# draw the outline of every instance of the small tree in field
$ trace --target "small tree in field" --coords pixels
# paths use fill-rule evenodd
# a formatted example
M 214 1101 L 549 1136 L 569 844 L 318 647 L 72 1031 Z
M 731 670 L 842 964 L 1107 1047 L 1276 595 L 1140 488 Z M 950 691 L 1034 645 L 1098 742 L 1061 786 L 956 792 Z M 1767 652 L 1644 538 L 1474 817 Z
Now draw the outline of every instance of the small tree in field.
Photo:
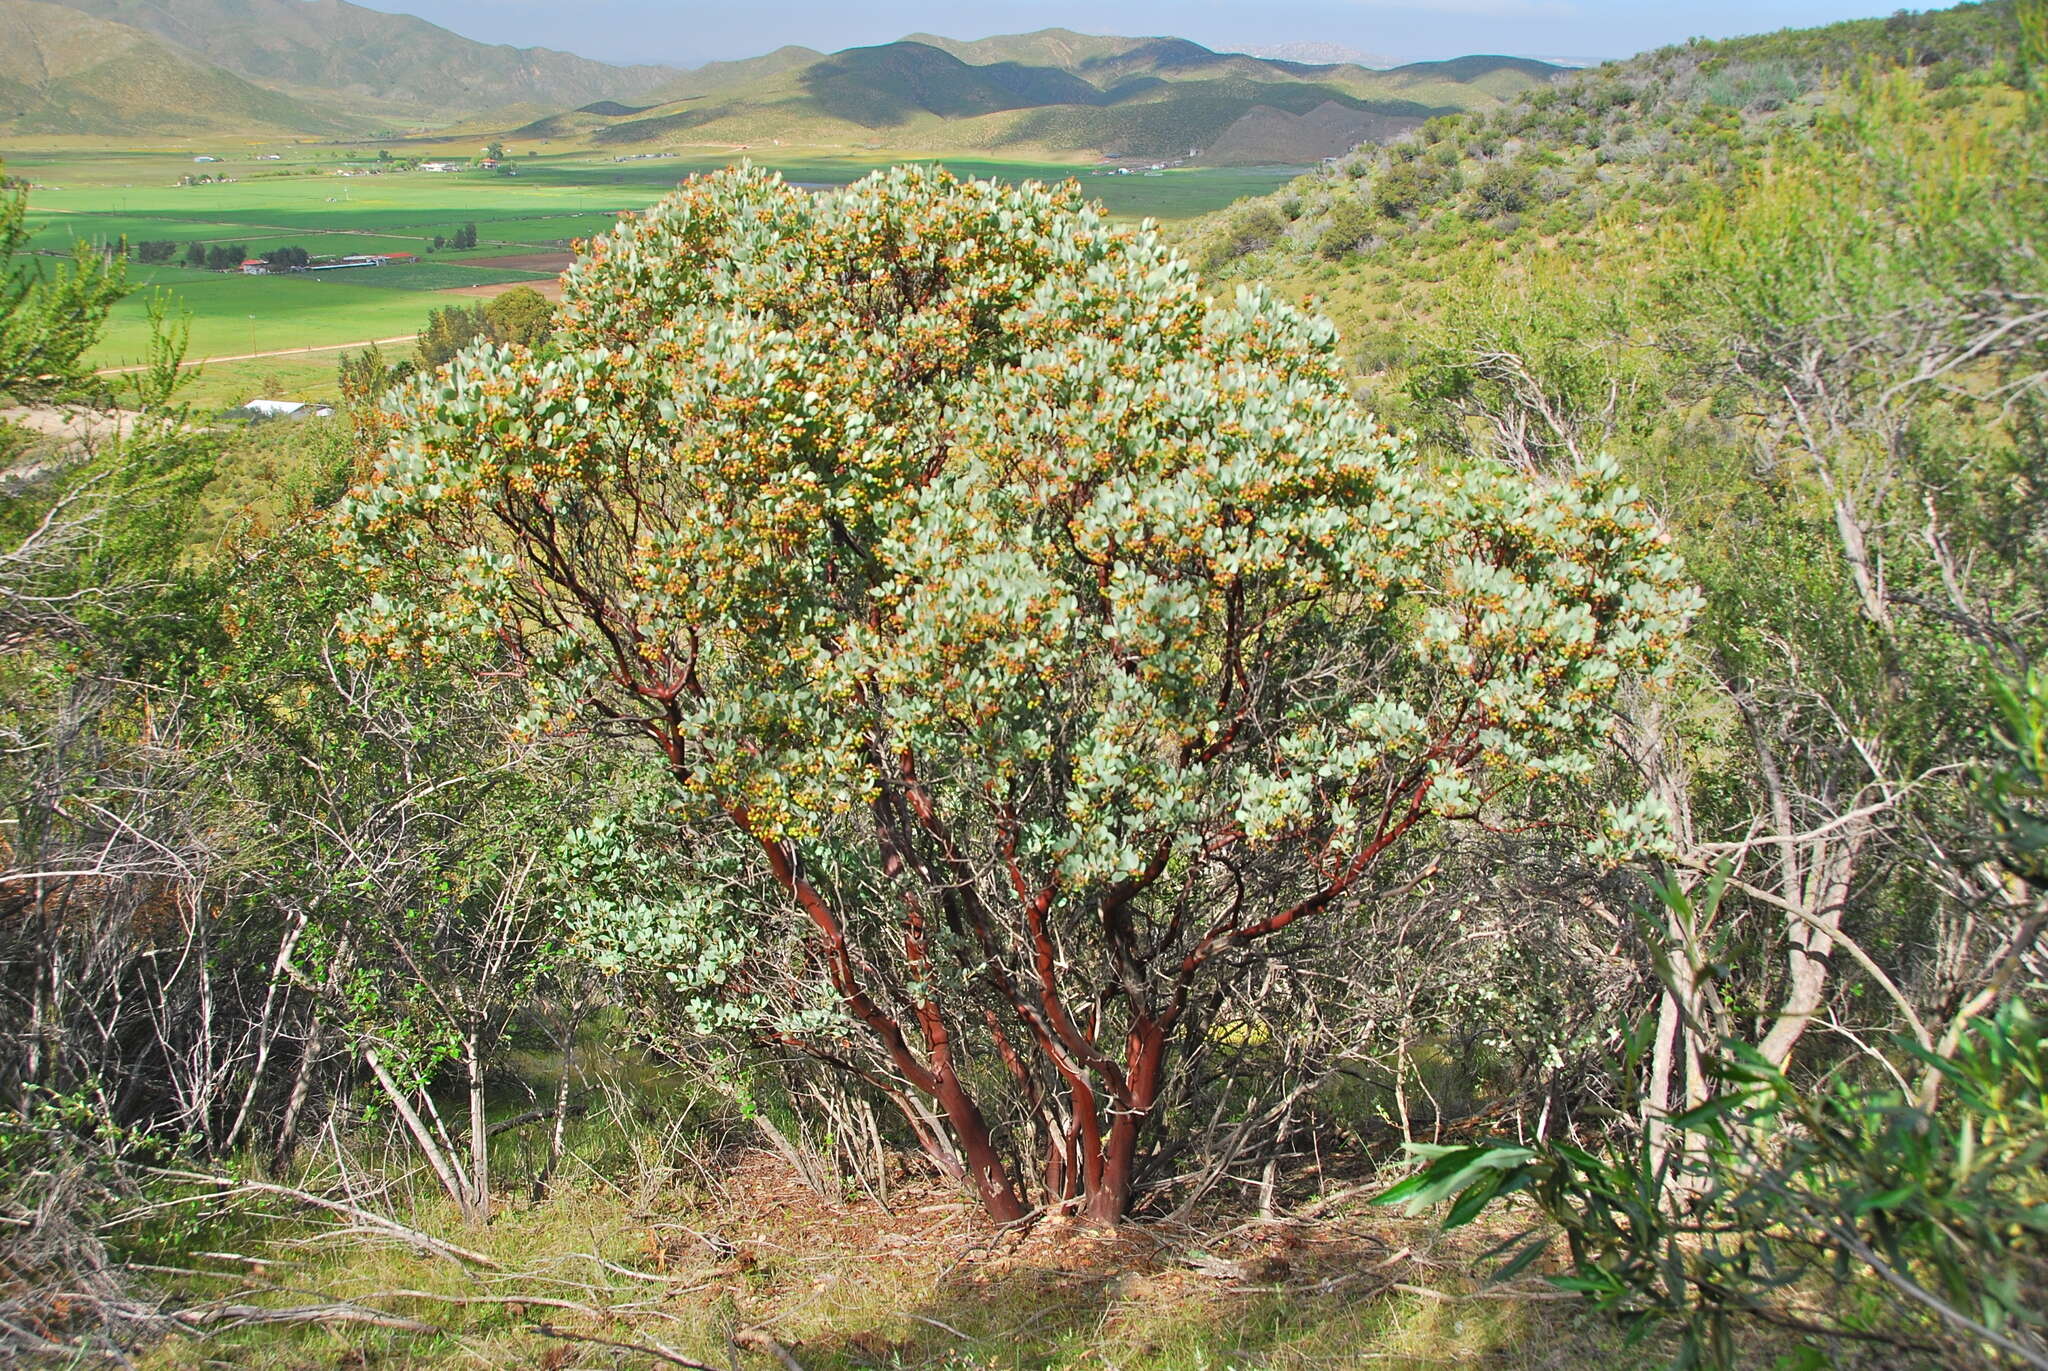
M 520 285 L 493 298 L 482 308 L 489 336 L 495 341 L 535 345 L 543 339 L 551 325 L 553 305 L 534 287 Z
M 664 865 L 622 827 L 593 829 L 579 849 L 581 935 L 612 965 L 656 971 L 703 1027 L 770 1040 L 860 1076 L 894 1101 L 933 1160 L 1006 1221 L 1040 1198 L 1109 1222 L 1125 1214 L 1187 1060 L 1268 942 L 1339 919 L 1388 851 L 1451 818 L 1505 818 L 1516 793 L 1543 794 L 1587 768 L 1622 678 L 1659 669 L 1692 601 L 1649 517 L 1606 467 L 1547 488 L 1491 465 L 1427 472 L 1349 399 L 1330 326 L 1255 291 L 1219 304 L 1150 232 L 1109 224 L 1070 190 L 1007 188 L 901 168 L 815 198 L 755 170 L 704 177 L 592 247 L 575 268 L 548 348 L 474 347 L 400 400 L 394 443 L 338 516 L 337 551 L 376 591 L 349 629 L 361 652 L 442 655 L 463 635 L 496 636 L 533 690 L 531 729 L 578 718 L 651 744 L 665 778 L 658 816 L 681 837 Z
M 417 358 L 420 365 L 429 368 L 441 366 L 453 359 L 462 349 L 479 340 L 490 338 L 490 326 L 485 307 L 481 305 L 472 307 L 457 304 L 430 311 L 427 325 L 418 335 Z

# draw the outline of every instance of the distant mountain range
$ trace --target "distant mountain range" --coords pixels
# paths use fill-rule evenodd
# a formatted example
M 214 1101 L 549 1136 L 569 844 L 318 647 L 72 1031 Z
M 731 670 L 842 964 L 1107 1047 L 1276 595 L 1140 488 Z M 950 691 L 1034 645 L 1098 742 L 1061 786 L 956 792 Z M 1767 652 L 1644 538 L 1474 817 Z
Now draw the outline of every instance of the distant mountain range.
M 1085 35 L 1062 29 L 965 41 L 929 34 L 830 54 L 792 45 L 758 57 L 695 68 L 612 65 L 553 50 L 480 43 L 419 19 L 331 0 L 0 0 L 0 134 L 286 134 L 351 137 L 382 130 L 457 128 L 570 147 L 834 145 L 908 150 L 1073 154 L 1222 165 L 1308 162 L 1397 134 L 1438 113 L 1494 106 L 1565 70 L 1525 58 L 1477 57 L 1385 69 L 1217 52 L 1183 39 Z
M 393 14 L 332 0 L 0 0 L 0 130 L 96 133 L 143 130 L 162 133 L 225 131 L 323 133 L 449 121 L 482 109 L 520 103 L 561 108 L 607 98 L 631 99 L 678 76 L 677 67 L 612 65 L 561 52 L 478 42 L 409 15 Z
M 105 22 L 77 10 L 30 0 L 0 0 L 0 130 L 18 133 L 117 135 L 160 131 L 213 132 L 236 130 L 334 133 L 350 126 L 346 116 L 248 82 L 190 53 L 129 26 Z
M 1391 59 L 1336 43 L 1311 41 L 1293 41 L 1281 43 L 1248 46 L 1241 49 L 1250 55 L 1295 62 L 1322 64 L 1350 64 L 1371 67 L 1389 67 L 1397 64 Z
M 1516 57 L 1478 57 L 1376 70 L 1349 63 L 1308 63 L 1217 52 L 1184 39 L 1099 36 L 1050 30 L 965 42 L 928 34 L 830 54 L 789 46 L 755 59 L 708 64 L 657 87 L 632 105 L 592 104 L 507 129 L 513 138 L 620 148 L 683 144 L 748 146 L 831 143 L 951 151 L 1093 153 L 1115 158 L 1189 161 L 1212 165 L 1307 162 L 1403 132 L 1435 114 L 1492 106 L 1555 77 L 1565 69 Z

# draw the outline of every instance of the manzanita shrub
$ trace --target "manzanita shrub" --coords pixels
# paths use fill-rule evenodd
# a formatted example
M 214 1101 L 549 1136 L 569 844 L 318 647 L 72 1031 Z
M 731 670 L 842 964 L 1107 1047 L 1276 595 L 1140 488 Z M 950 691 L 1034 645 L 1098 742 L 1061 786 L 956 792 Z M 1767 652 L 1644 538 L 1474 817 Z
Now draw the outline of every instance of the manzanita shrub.
M 538 348 L 478 345 L 395 399 L 394 440 L 335 521 L 335 550 L 374 593 L 346 630 L 359 653 L 440 656 L 469 634 L 497 639 L 532 690 L 525 730 L 592 724 L 660 766 L 660 793 L 576 849 L 579 937 L 611 966 L 655 975 L 708 1028 L 777 1043 L 856 1074 L 895 1102 L 926 1151 L 1001 1220 L 1067 1201 L 1102 1222 L 1123 1216 L 1214 1019 L 1273 943 L 1333 932 L 1390 852 L 1467 818 L 1565 822 L 1564 792 L 1596 764 L 1618 687 L 1662 672 L 1694 599 L 1644 503 L 1604 464 L 1549 482 L 1487 464 L 1426 470 L 1347 393 L 1331 325 L 1257 290 L 1220 302 L 1151 230 L 1111 224 L 1071 188 L 1005 187 L 907 167 L 813 196 L 755 169 L 702 177 L 590 247 L 570 273 L 554 336 Z M 664 861 L 648 858 L 649 823 L 671 834 Z M 1640 814 L 1613 812 L 1613 835 L 1640 830 Z

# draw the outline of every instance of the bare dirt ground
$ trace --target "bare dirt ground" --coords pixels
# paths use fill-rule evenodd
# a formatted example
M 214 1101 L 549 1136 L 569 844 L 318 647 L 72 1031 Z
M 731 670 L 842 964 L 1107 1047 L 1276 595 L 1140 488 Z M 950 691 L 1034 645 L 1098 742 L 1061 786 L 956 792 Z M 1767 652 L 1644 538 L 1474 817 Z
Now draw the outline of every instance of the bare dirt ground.
M 1501 1371 L 1562 1371 L 1599 1362 L 1620 1371 L 1635 1364 L 1565 1323 L 1561 1295 L 1534 1276 L 1509 1287 L 1486 1289 L 1474 1258 L 1514 1225 L 1444 1236 L 1431 1218 L 1410 1219 L 1335 1195 L 1300 1218 L 1247 1219 L 1224 1208 L 1179 1222 L 1140 1223 L 1107 1232 L 1057 1217 L 1026 1228 L 992 1229 L 946 1188 L 913 1172 L 892 1187 L 885 1206 L 873 1197 L 822 1199 L 796 1185 L 783 1162 L 757 1152 L 718 1176 L 716 1196 L 648 1218 L 637 1261 L 718 1302 L 742 1323 L 769 1334 L 802 1367 L 1007 1368 L 1017 1365 L 1125 1367 L 1147 1371 L 1208 1365 L 1207 1352 L 1239 1348 L 1242 1367 L 1484 1367 Z
M 47 437 L 76 442 L 103 439 L 125 434 L 137 416 L 126 410 L 105 410 L 68 406 L 32 406 L 0 409 L 0 422 L 23 428 Z
M 479 267 L 515 269 L 559 273 L 575 261 L 574 253 L 557 250 L 506 255 L 484 258 L 465 258 L 461 265 Z
M 491 299 L 519 287 L 531 287 L 550 301 L 559 301 L 563 294 L 562 282 L 558 279 L 542 281 L 524 281 L 504 282 L 473 286 L 449 288 L 431 293 L 438 295 Z

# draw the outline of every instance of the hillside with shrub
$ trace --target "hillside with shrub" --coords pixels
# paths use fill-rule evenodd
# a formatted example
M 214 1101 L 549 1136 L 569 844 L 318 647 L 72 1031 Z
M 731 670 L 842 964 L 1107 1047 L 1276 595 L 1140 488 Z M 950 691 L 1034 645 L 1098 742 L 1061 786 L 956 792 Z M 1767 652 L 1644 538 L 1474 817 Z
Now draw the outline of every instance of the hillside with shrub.
M 1391 320 L 1441 282 L 1488 269 L 1489 257 L 1549 270 L 1561 259 L 1640 258 L 1662 247 L 1661 228 L 1703 215 L 1780 151 L 1804 149 L 1860 73 L 1900 68 L 1916 72 L 1932 118 L 1950 117 L 1966 129 L 2000 117 L 1998 94 L 2023 79 L 2019 25 L 2011 3 L 1994 2 L 1721 42 L 1694 42 L 1585 70 L 1516 96 L 1496 110 L 1440 116 L 1388 144 L 1361 147 L 1272 195 L 1211 218 L 1193 249 L 1210 271 L 1310 288 L 1360 337 L 1385 333 L 1373 320 Z
M 1444 116 L 1173 235 L 1109 218 L 1075 185 L 1000 185 L 914 164 L 814 192 L 744 165 L 701 176 L 581 246 L 555 303 L 530 290 L 437 310 L 414 351 L 345 354 L 333 417 L 218 428 L 180 404 L 181 323 L 158 308 L 147 366 L 116 389 L 85 362 L 129 267 L 90 243 L 24 268 L 26 191 L 0 200 L 0 447 L 0 1357 L 33 1365 L 774 1368 L 778 1371 L 1397 1367 L 1995 1371 L 2048 1365 L 2048 197 L 2048 0 L 1993 3 L 1653 52 Z M 1018 46 L 860 57 L 952 82 L 900 87 L 933 119 L 1023 118 L 1107 63 L 1209 60 L 1037 34 Z M 798 77 L 841 60 L 787 52 L 731 88 Z
M 1529 472 L 1616 461 L 1654 502 L 1703 597 L 1670 696 L 1628 710 L 1623 750 L 1659 823 L 1657 877 L 1618 937 L 1646 949 L 1659 992 L 1601 1048 L 1623 1064 L 1597 1068 L 1644 1124 L 1633 1138 L 1515 1136 L 1439 1152 L 1394 1197 L 1456 1201 L 1452 1222 L 1471 1222 L 1504 1194 L 1526 1192 L 1542 1220 L 1508 1263 L 1568 1259 L 1568 1284 L 1602 1309 L 1679 1328 L 1683 1355 L 1736 1366 L 1741 1324 L 1787 1316 L 1772 1292 L 1822 1281 L 1832 1310 L 1877 1271 L 1900 1346 L 1963 1328 L 2015 1364 L 2040 1365 L 2042 1104 L 2009 1084 L 2038 1070 L 2043 979 L 2039 809 L 2042 760 L 2048 504 L 2044 502 L 2048 198 L 2029 191 L 2048 179 L 2048 8 L 1992 3 L 1655 52 L 1580 74 L 1484 117 L 1445 118 L 1212 218 L 1192 243 L 1214 274 L 1308 296 L 1340 322 L 1360 399 L 1451 467 L 1486 457 Z

